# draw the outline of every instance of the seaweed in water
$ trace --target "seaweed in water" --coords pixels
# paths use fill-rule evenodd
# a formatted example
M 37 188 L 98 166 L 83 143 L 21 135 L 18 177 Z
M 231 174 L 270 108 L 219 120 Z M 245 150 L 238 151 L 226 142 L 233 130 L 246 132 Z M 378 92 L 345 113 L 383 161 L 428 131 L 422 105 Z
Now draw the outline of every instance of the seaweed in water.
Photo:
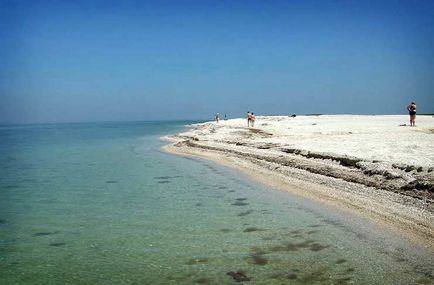
M 310 245 L 310 250 L 313 251 L 320 251 L 324 249 L 330 247 L 326 245 L 322 245 L 318 243 L 314 243 Z
M 232 270 L 231 272 L 227 272 L 227 275 L 231 276 L 236 282 L 240 282 L 249 281 L 252 279 L 246 275 L 245 272 L 241 271 L 233 272 Z
M 351 282 L 352 284 L 351 280 L 352 282 L 352 278 L 350 277 L 345 277 L 337 279 L 336 285 L 337 284 L 347 284 Z
M 283 245 L 277 245 L 270 248 L 270 250 L 274 252 L 291 251 L 297 251 L 300 249 L 309 249 L 312 251 L 320 251 L 324 249 L 329 247 L 328 245 L 324 245 L 317 243 L 312 240 L 308 240 L 298 243 L 294 243 L 290 242 Z
M 237 216 L 241 217 L 244 216 L 251 214 L 253 211 L 254 210 L 247 210 L 247 211 L 239 213 Z
M 169 179 L 172 177 L 170 176 L 157 176 L 159 177 L 154 177 L 154 179 L 160 180 L 164 180 Z
M 260 265 L 262 266 L 268 264 L 268 260 L 260 254 L 254 254 L 252 255 L 251 256 L 252 260 L 255 265 Z
M 54 232 L 39 232 L 32 235 L 35 237 L 42 236 L 46 236 L 54 234 Z
M 265 231 L 265 229 L 262 229 L 254 227 L 251 227 L 244 229 L 243 233 L 244 232 L 252 232 L 261 231 Z
M 56 243 L 50 243 L 49 246 L 58 247 L 63 246 L 66 244 L 62 242 L 58 242 Z
M 231 205 L 238 206 L 245 206 L 250 204 L 244 202 L 238 201 L 234 203 Z

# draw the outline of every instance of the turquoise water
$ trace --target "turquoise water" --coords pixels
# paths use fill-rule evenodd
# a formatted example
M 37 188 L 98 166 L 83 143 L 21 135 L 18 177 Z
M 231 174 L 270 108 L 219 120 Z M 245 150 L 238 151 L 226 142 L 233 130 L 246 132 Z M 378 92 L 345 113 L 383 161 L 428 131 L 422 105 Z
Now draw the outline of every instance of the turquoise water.
M 362 218 L 252 182 L 248 177 L 203 160 L 175 156 L 161 152 L 159 136 L 182 130 L 185 122 L 136 122 L 129 123 L 67 124 L 58 125 L 0 126 L 0 284 L 235 284 L 236 273 L 228 276 L 228 272 L 242 272 L 249 280 L 245 284 L 434 284 L 434 254 Z

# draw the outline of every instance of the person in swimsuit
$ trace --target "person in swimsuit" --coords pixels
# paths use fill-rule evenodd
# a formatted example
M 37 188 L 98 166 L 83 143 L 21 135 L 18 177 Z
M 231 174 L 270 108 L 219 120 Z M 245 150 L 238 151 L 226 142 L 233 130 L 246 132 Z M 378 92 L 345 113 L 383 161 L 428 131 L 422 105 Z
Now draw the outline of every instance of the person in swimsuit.
M 251 119 L 251 114 L 249 110 L 247 113 L 247 123 L 248 127 L 250 127 Z
M 254 127 L 254 125 L 256 118 L 253 112 L 252 111 L 250 120 L 251 122 L 251 126 Z
M 410 126 L 415 126 L 416 112 L 416 104 L 415 102 L 411 102 L 411 104 L 407 106 L 407 109 L 409 113 L 410 119 Z

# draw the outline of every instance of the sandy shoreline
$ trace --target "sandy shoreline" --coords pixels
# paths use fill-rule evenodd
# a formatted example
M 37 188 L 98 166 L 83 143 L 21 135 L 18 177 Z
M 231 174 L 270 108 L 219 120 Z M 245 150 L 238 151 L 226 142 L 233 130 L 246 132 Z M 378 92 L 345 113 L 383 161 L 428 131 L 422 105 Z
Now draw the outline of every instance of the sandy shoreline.
M 192 125 L 190 131 L 163 138 L 173 143 L 164 147 L 165 151 L 180 155 L 198 156 L 241 171 L 249 175 L 254 179 L 279 190 L 285 191 L 363 215 L 396 231 L 434 251 L 434 236 L 433 163 L 433 152 L 430 148 L 434 139 L 434 118 L 428 117 L 421 120 L 419 126 L 415 128 L 400 126 L 399 122 L 405 122 L 406 116 L 346 116 L 292 117 L 259 117 L 256 128 L 247 128 L 244 119 L 237 119 L 216 123 L 212 122 Z M 407 152 L 408 143 L 416 145 L 424 155 L 418 158 L 418 153 L 412 152 L 415 159 L 406 164 L 401 152 Z M 386 135 L 379 139 L 378 134 L 388 133 L 378 124 L 371 129 L 372 120 L 379 121 L 386 121 L 391 125 L 393 141 Z M 372 152 L 357 154 L 358 148 L 349 149 L 344 147 L 354 145 L 372 149 Z M 393 143 L 395 147 L 388 149 L 381 145 L 381 141 Z M 317 125 L 322 125 L 322 132 L 318 132 Z M 317 151 L 324 145 L 326 152 Z M 373 151 L 376 159 L 371 159 Z

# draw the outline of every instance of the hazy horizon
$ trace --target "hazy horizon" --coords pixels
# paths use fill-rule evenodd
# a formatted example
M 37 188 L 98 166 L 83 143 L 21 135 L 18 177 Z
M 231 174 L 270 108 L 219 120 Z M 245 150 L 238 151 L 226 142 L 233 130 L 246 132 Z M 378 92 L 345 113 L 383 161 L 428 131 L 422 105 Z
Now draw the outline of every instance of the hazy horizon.
M 241 117 L 249 110 L 259 115 L 322 114 L 406 114 L 406 107 L 412 100 L 418 104 L 418 113 L 434 113 L 434 2 L 388 1 L 269 1 L 147 1 L 138 3 L 133 1 L 74 1 L 74 3 L 42 1 L 1 1 L 0 6 L 0 102 L 0 124 L 177 120 L 211 120 L 217 112 L 230 118 Z
M 215 120 L 215 113 L 209 118 L 195 118 L 187 119 L 183 118 L 177 119 L 142 119 L 120 120 L 110 120 L 88 121 L 68 121 L 46 122 L 14 122 L 10 123 L 6 122 L 5 123 L 1 122 L 0 126 L 18 126 L 35 125 L 76 124 L 101 124 L 108 123 L 106 124 L 115 123 L 152 123 L 159 122 L 166 123 L 175 122 L 211 122 Z M 315 113 L 301 114 L 260 114 L 254 113 L 258 116 L 286 116 L 290 117 L 291 115 L 302 116 L 340 116 L 338 115 L 347 116 L 345 115 L 354 116 L 387 116 L 402 115 L 406 116 L 408 115 L 403 113 L 397 114 L 366 114 L 344 113 L 326 114 L 328 113 L 320 114 Z M 228 116 L 227 119 L 244 119 L 243 115 L 238 116 Z M 434 116 L 434 113 L 423 113 L 417 115 L 421 116 Z M 220 114 L 220 120 L 224 120 L 224 115 Z

